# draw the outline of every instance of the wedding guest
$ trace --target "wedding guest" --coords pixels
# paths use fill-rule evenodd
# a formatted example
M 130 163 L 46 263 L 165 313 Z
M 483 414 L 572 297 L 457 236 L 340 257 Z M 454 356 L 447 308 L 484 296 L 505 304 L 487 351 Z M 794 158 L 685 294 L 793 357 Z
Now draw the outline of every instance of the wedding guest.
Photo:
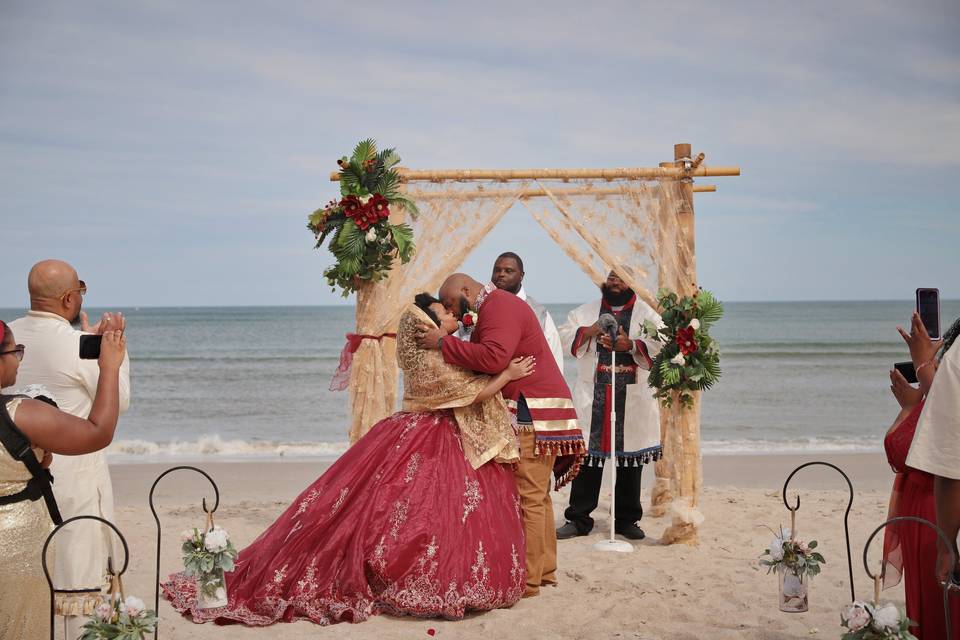
M 559 333 L 553 319 L 547 309 L 526 292 L 523 281 L 525 275 L 523 261 L 516 253 L 506 252 L 499 255 L 494 264 L 491 279 L 492 283 L 499 289 L 512 293 L 528 304 L 537 316 L 551 352 L 561 373 L 564 371 L 563 350 Z
M 49 389 L 61 410 L 84 419 L 90 414 L 102 372 L 96 360 L 80 359 L 79 344 L 81 333 L 102 334 L 109 331 L 123 331 L 125 322 L 120 313 L 106 313 L 97 325 L 89 327 L 82 305 L 87 288 L 73 267 L 60 260 L 45 260 L 34 265 L 27 278 L 31 309 L 24 317 L 13 321 L 10 326 L 26 349 L 18 378 L 21 385 L 39 384 Z M 59 558 L 54 573 L 54 585 L 70 593 L 57 594 L 56 615 L 65 617 L 58 626 L 65 628 L 65 639 L 74 640 L 81 635 L 81 627 L 98 602 L 105 579 L 108 558 L 113 552 L 112 536 L 108 528 L 90 522 L 65 529 L 55 540 Z M 55 458 L 50 470 L 58 480 L 54 486 L 54 492 L 64 518 L 82 515 L 96 515 L 112 521 L 114 517 L 112 485 L 104 452 L 97 451 L 83 455 Z M 119 410 L 122 414 L 129 407 L 129 361 L 125 357 L 119 372 Z M 80 322 L 81 331 L 74 329 L 70 324 Z
M 917 438 L 918 421 L 925 410 L 924 396 L 935 380 L 935 365 L 932 360 L 936 348 L 916 314 L 909 334 L 898 328 L 909 346 L 920 384 L 919 388 L 912 387 L 898 370 L 890 371 L 891 389 L 902 409 L 884 438 L 884 445 L 888 461 L 896 474 L 891 495 L 888 518 L 913 516 L 936 522 L 935 476 L 910 461 L 908 454 Z M 938 559 L 938 537 L 932 529 L 918 523 L 902 522 L 885 528 L 884 549 L 884 588 L 897 585 L 903 575 L 907 616 L 917 624 L 911 630 L 919 639 L 946 639 L 941 587 L 933 571 Z M 942 354 L 948 353 L 960 328 L 959 319 L 945 335 Z M 953 599 L 951 612 L 953 629 L 960 628 L 960 600 Z M 960 457 L 953 464 L 960 464 Z
M 0 395 L 0 435 L 4 445 L 0 447 L 0 589 L 0 638 L 45 640 L 50 637 L 48 587 L 42 570 L 41 553 L 44 542 L 51 529 L 51 513 L 57 509 L 54 501 L 48 506 L 50 476 L 37 465 L 50 452 L 70 456 L 88 454 L 106 447 L 113 438 L 119 411 L 119 372 L 125 356 L 125 339 L 120 331 L 107 331 L 102 338 L 97 389 L 87 419 L 76 417 L 42 401 L 18 396 Z M 11 387 L 16 384 L 18 368 L 27 348 L 15 342 L 13 333 L 5 323 L 0 322 L 0 386 Z M 8 450 L 7 442 L 18 442 L 31 448 L 21 460 Z M 54 563 L 70 560 L 71 553 L 61 553 L 58 559 L 51 553 Z M 73 554 L 84 554 L 85 550 L 74 550 Z
M 642 540 L 646 535 L 637 523 L 642 517 L 643 511 L 640 500 L 640 483 L 643 464 L 659 459 L 661 451 L 659 405 L 646 384 L 653 356 L 659 351 L 660 343 L 642 337 L 641 332 L 645 319 L 660 325 L 662 319 L 612 270 L 601 288 L 602 297 L 572 310 L 560 331 L 564 346 L 578 361 L 578 377 L 574 392 L 574 399 L 585 439 L 589 439 L 588 454 L 580 473 L 572 482 L 569 505 L 564 513 L 567 522 L 556 531 L 558 540 L 588 535 L 595 524 L 591 514 L 596 509 L 603 478 L 603 465 L 610 459 L 609 427 L 611 412 L 611 370 L 616 366 L 616 435 L 615 454 L 617 467 L 615 531 L 629 539 Z M 619 330 L 615 343 L 600 331 L 598 317 L 608 313 L 616 319 Z
M 907 459 L 907 465 L 934 475 L 937 522 L 952 543 L 954 555 L 957 551 L 956 541 L 960 528 L 960 350 L 951 348 L 960 330 L 957 322 L 945 333 L 939 359 L 935 358 L 936 346 L 931 342 L 919 317 L 915 312 L 909 336 L 901 330 L 910 347 L 920 383 L 928 387 L 927 400 L 919 417 L 915 437 Z M 938 578 L 942 581 L 950 580 L 952 574 L 960 575 L 960 563 L 951 564 L 949 549 L 939 544 Z

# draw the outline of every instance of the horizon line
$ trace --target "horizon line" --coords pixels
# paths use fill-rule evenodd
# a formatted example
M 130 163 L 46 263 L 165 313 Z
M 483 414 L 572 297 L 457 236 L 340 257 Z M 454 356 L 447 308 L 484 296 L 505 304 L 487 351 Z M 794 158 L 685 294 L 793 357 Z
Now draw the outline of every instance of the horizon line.
M 356 307 L 356 302 L 339 304 L 294 304 L 290 303 L 278 304 L 221 305 L 183 304 L 157 305 L 118 304 L 112 305 L 91 305 L 84 308 L 88 309 L 212 309 L 219 308 L 242 309 L 277 308 L 343 308 Z M 721 303 L 746 304 L 790 304 L 813 303 L 882 303 L 903 302 L 914 303 L 915 299 L 900 299 L 896 298 L 878 299 L 838 299 L 747 300 L 720 300 Z M 546 305 L 580 305 L 584 302 L 540 302 Z M 29 310 L 29 306 L 0 306 L 4 310 Z M 940 302 L 960 302 L 960 298 L 942 298 Z

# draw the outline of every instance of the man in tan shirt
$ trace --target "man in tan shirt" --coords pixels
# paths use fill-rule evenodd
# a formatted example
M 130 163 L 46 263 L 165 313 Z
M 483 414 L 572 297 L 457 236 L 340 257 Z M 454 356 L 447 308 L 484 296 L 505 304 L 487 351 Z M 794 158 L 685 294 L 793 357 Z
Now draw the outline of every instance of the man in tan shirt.
M 89 414 L 96 394 L 99 372 L 98 361 L 79 358 L 79 340 L 83 333 L 102 333 L 107 330 L 122 329 L 125 323 L 122 314 L 105 314 L 97 325 L 90 327 L 81 309 L 86 286 L 69 264 L 56 260 L 47 260 L 34 265 L 28 278 L 31 309 L 25 316 L 9 323 L 19 342 L 27 347 L 18 374 L 17 388 L 35 384 L 42 385 L 52 394 L 60 409 L 75 416 L 86 418 Z M 112 534 L 106 527 L 90 522 L 81 522 L 61 530 L 56 539 L 56 558 L 53 564 L 54 588 L 71 592 L 56 595 L 57 631 L 63 630 L 64 638 L 73 640 L 82 634 L 81 627 L 98 602 L 104 581 L 108 557 L 113 554 Z M 114 521 L 112 486 L 104 450 L 93 453 L 75 456 L 55 456 L 50 469 L 54 476 L 54 493 L 64 520 L 79 515 L 93 515 Z M 128 409 L 130 393 L 129 360 L 126 356 L 119 371 L 120 413 Z M 70 324 L 79 321 L 83 330 L 75 330 Z

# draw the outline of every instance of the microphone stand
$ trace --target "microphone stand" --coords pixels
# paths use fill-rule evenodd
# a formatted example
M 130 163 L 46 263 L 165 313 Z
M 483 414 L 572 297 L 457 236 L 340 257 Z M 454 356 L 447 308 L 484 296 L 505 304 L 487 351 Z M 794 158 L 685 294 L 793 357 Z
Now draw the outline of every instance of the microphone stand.
M 632 552 L 635 548 L 628 542 L 615 539 L 615 513 L 616 471 L 617 464 L 616 451 L 616 431 L 617 415 L 616 392 L 616 372 L 617 364 L 616 351 L 617 327 L 612 327 L 609 332 L 611 343 L 611 407 L 609 440 L 611 453 L 609 462 L 611 495 L 610 506 L 610 526 L 609 539 L 594 543 L 594 550 L 609 551 L 624 553 Z

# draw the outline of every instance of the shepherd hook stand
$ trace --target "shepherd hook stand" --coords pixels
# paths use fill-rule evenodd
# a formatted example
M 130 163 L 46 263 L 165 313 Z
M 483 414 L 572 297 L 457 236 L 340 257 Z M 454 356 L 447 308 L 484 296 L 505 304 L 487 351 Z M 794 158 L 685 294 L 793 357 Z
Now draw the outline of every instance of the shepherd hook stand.
M 56 534 L 70 523 L 81 520 L 95 520 L 110 527 L 116 534 L 122 543 L 124 554 L 124 562 L 118 576 L 122 575 L 127 569 L 129 558 L 129 548 L 124 536 L 114 524 L 107 520 L 97 516 L 87 515 L 81 515 L 67 519 L 57 526 L 47 537 L 42 549 L 41 561 L 44 573 L 48 586 L 50 598 L 50 640 L 55 640 L 54 626 L 55 608 L 55 590 L 47 562 L 47 553 L 49 545 Z M 112 556 L 108 560 L 111 575 L 113 573 Z
M 800 500 L 799 493 L 796 497 L 796 507 L 791 507 L 787 501 L 787 491 L 788 485 L 793 476 L 806 467 L 817 465 L 827 466 L 835 470 L 843 476 L 847 483 L 850 493 L 849 499 L 844 518 L 844 525 L 850 585 L 851 601 L 855 601 L 855 590 L 852 566 L 852 556 L 850 546 L 849 523 L 849 516 L 852 505 L 854 494 L 852 483 L 846 473 L 833 464 L 821 461 L 813 461 L 798 466 L 787 478 L 784 484 L 782 494 L 784 506 L 791 512 L 792 525 L 791 526 L 791 536 L 795 535 L 795 527 L 793 523 L 795 516 L 795 512 L 800 508 Z
M 169 469 L 158 476 L 151 487 L 149 495 L 149 505 L 155 521 L 157 530 L 156 557 L 155 600 L 155 609 L 159 614 L 160 570 L 161 530 L 160 520 L 154 505 L 154 492 L 159 483 L 166 475 L 179 470 L 191 470 L 203 475 L 212 485 L 215 495 L 214 507 L 208 511 L 206 498 L 202 498 L 202 508 L 206 514 L 211 515 L 216 511 L 219 505 L 220 496 L 218 487 L 211 477 L 204 470 L 191 466 L 178 466 Z M 159 622 L 154 630 L 154 640 L 158 639 Z
M 867 555 L 870 545 L 876 535 L 889 524 L 897 524 L 907 521 L 917 522 L 934 530 L 942 542 L 950 552 L 952 561 L 950 566 L 955 568 L 957 561 L 956 554 L 948 537 L 938 526 L 925 519 L 913 516 L 900 516 L 888 520 L 877 527 L 869 537 L 864 547 L 863 554 L 863 565 L 868 576 L 878 584 L 878 578 L 883 578 L 883 567 L 879 576 L 873 574 L 868 566 Z M 951 620 L 949 600 L 950 578 L 942 584 L 943 590 L 943 602 L 945 621 L 946 637 L 951 639 Z M 876 589 L 875 600 L 879 600 L 879 585 Z M 934 573 L 938 569 L 935 564 Z M 879 605 L 879 601 L 874 604 Z

